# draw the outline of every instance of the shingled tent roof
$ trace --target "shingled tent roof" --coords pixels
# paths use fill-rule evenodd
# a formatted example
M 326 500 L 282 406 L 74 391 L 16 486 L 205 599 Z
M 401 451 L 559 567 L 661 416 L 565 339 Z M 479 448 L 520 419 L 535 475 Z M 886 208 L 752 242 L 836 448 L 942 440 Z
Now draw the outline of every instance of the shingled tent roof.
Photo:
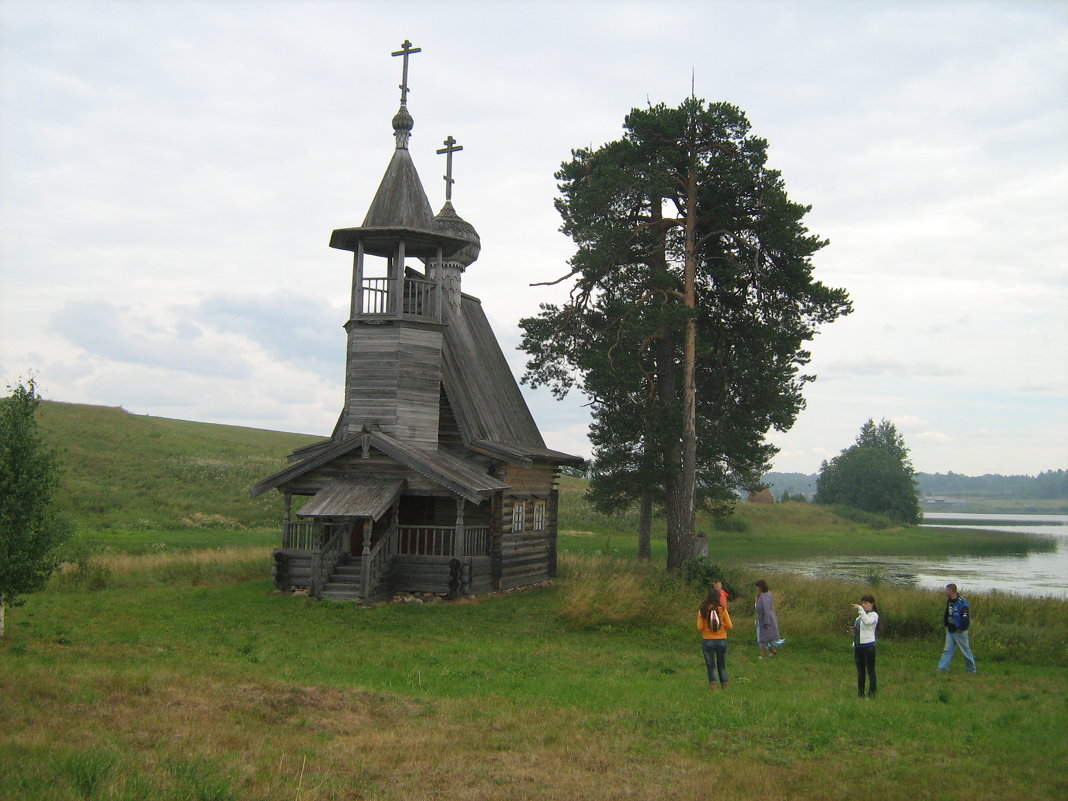
M 407 254 L 415 256 L 434 256 L 440 247 L 443 256 L 450 256 L 469 245 L 468 239 L 454 234 L 437 223 L 409 150 L 399 141 L 361 227 L 337 229 L 332 234 L 329 246 L 354 252 L 361 241 L 366 252 L 381 256 L 393 255 L 398 238 L 404 238 Z M 409 114 L 406 124 L 409 130 L 411 119 Z
M 447 308 L 443 353 L 443 385 L 465 443 L 473 449 L 511 461 L 545 460 L 558 464 L 580 464 L 583 460 L 579 457 L 547 448 L 478 299 L 464 293 L 458 313 Z
M 394 152 L 379 187 L 362 224 L 364 228 L 387 227 L 405 227 L 429 231 L 434 229 L 434 215 L 409 151 L 398 147 Z

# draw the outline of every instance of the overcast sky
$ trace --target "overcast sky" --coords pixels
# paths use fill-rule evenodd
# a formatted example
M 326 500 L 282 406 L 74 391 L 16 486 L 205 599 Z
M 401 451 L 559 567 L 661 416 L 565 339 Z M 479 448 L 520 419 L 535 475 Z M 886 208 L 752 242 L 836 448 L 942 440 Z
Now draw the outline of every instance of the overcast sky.
M 616 140 L 628 109 L 651 102 L 677 105 L 689 94 L 739 105 L 770 146 L 770 165 L 781 171 L 791 199 L 813 206 L 806 223 L 831 243 L 814 260 L 819 280 L 850 291 L 856 311 L 828 327 L 810 344 L 817 381 L 806 389 L 807 407 L 791 431 L 770 436 L 782 448 L 773 469 L 808 473 L 852 443 L 865 419 L 890 419 L 904 436 L 918 471 L 1029 474 L 1068 466 L 1068 1 L 993 2 L 414 2 L 78 2 L 1 0 L 0 25 L 0 376 L 5 386 L 34 373 L 45 398 L 122 407 L 134 413 L 328 435 L 341 408 L 351 255 L 327 247 L 332 229 L 360 225 L 394 148 L 391 120 L 399 101 L 400 60 L 389 56 L 407 38 L 424 51 L 411 59 L 412 154 L 435 211 L 444 203 L 442 140 L 452 134 L 465 149 L 455 157 L 454 206 L 482 235 L 482 256 L 464 275 L 464 291 L 480 297 L 517 378 L 524 367 L 516 321 L 566 290 L 529 285 L 562 276 L 573 246 L 558 230 L 555 171 L 572 149 Z M 558 402 L 541 390 L 525 393 L 549 447 L 588 456 L 583 397 Z

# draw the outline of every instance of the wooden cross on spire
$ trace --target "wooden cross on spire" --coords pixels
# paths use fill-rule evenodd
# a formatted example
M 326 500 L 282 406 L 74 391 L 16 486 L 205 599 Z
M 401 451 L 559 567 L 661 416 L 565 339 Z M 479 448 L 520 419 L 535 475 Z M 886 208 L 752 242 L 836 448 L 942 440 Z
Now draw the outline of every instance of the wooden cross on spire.
M 406 100 L 409 89 L 407 84 L 408 78 L 408 60 L 410 55 L 421 52 L 421 48 L 413 48 L 411 42 L 406 39 L 401 46 L 402 50 L 392 52 L 392 56 L 403 56 L 402 83 L 398 86 L 401 90 L 401 105 L 406 105 Z
M 446 202 L 451 201 L 452 185 L 455 181 L 452 177 L 452 159 L 453 153 L 463 150 L 462 146 L 457 145 L 456 141 L 451 133 L 443 143 L 445 147 L 436 151 L 437 154 L 446 154 L 447 158 L 446 175 L 443 176 L 446 182 Z

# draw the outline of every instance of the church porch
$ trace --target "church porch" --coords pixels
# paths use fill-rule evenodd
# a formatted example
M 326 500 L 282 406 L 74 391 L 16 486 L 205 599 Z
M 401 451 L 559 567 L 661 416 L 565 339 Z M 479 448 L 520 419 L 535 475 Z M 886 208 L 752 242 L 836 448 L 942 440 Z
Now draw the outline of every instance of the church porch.
M 490 555 L 491 530 L 489 524 L 466 525 L 461 522 L 443 526 L 438 519 L 443 508 L 452 507 L 462 522 L 462 512 L 452 499 L 415 496 L 399 499 L 378 517 L 328 517 L 320 513 L 300 520 L 282 520 L 281 546 L 273 551 L 273 576 L 278 589 L 307 588 L 311 596 L 339 600 L 363 600 L 384 598 L 395 592 L 422 592 L 457 595 L 487 592 L 493 589 L 493 565 Z

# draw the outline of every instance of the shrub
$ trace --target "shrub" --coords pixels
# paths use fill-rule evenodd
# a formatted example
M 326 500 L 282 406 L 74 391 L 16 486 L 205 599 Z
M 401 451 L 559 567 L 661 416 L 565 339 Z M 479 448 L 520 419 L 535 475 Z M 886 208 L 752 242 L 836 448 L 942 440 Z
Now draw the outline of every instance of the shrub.
M 835 515 L 841 518 L 865 525 L 875 530 L 884 530 L 901 525 L 885 515 L 866 511 L 852 507 L 836 504 L 833 508 Z
M 68 589 L 78 589 L 96 591 L 107 589 L 110 583 L 111 571 L 100 556 L 96 547 L 82 539 L 71 539 L 62 553 L 62 563 L 60 572 L 54 581 L 58 586 Z
M 712 518 L 713 528 L 717 531 L 742 533 L 748 531 L 748 525 L 745 520 L 733 514 L 727 515 L 717 515 Z
M 703 592 L 707 592 L 715 580 L 721 581 L 730 598 L 737 597 L 739 594 L 736 588 L 728 578 L 725 570 L 711 561 L 708 557 L 695 557 L 683 562 L 683 578 L 687 585 L 695 587 L 700 587 Z
M 653 565 L 589 555 L 562 554 L 560 562 L 561 585 L 559 615 L 564 620 L 575 625 L 600 628 L 611 626 L 629 627 L 677 625 L 683 617 L 683 611 L 697 605 L 690 588 L 676 577 Z

